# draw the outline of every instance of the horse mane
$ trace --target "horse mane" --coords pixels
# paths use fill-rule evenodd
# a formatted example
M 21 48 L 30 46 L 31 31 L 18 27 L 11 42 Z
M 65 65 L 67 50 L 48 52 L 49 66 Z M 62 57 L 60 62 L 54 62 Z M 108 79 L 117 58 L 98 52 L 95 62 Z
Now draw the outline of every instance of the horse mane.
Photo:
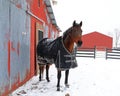
M 69 31 L 70 33 L 72 29 L 74 26 L 79 26 L 79 24 L 78 23 L 74 23 L 76 24 L 66 30 L 63 34 L 63 40 L 65 40 L 65 39 L 68 35 Z
M 69 31 L 70 33 L 72 28 L 71 26 L 70 28 L 66 30 L 63 34 L 63 40 L 65 40 L 65 39 L 68 35 Z

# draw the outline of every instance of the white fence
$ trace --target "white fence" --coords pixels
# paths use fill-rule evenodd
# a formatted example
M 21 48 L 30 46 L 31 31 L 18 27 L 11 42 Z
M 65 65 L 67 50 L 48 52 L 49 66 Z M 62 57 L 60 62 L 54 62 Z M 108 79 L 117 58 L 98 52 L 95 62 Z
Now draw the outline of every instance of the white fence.
M 78 49 L 78 50 L 76 54 L 76 57 L 81 57 L 94 58 L 99 58 L 112 59 L 120 59 L 120 49 L 110 49 L 106 48 L 106 50 L 100 51 L 95 48 L 82 48 Z

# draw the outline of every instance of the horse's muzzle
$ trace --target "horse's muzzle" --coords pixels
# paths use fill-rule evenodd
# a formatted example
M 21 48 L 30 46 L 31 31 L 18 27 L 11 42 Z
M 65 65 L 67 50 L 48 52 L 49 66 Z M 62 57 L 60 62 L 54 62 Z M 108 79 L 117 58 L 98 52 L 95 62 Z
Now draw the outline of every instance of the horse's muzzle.
M 82 41 L 78 41 L 77 44 L 78 48 L 79 47 L 81 46 L 83 42 Z

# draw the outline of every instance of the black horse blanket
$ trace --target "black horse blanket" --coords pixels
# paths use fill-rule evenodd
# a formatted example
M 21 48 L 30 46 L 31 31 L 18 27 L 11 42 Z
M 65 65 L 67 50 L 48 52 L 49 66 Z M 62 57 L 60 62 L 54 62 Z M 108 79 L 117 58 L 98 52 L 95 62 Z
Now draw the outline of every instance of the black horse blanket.
M 74 48 L 73 52 L 72 53 L 68 52 L 68 51 L 65 47 L 63 43 L 63 41 L 62 37 L 58 37 L 57 39 L 53 40 L 46 38 L 42 39 L 38 44 L 37 49 L 37 57 L 39 64 L 44 64 L 42 65 L 55 63 L 56 68 L 62 70 L 68 70 L 68 69 L 77 67 L 76 54 L 76 49 L 78 48 Z

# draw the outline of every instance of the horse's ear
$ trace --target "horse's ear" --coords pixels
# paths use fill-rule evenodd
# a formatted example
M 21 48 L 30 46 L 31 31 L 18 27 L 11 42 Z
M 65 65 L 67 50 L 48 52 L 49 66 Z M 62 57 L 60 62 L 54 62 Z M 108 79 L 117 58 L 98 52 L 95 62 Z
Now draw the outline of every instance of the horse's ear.
M 80 25 L 81 28 L 82 25 L 82 20 L 79 25 Z
M 76 24 L 76 21 L 74 19 L 73 26 L 73 28 Z

